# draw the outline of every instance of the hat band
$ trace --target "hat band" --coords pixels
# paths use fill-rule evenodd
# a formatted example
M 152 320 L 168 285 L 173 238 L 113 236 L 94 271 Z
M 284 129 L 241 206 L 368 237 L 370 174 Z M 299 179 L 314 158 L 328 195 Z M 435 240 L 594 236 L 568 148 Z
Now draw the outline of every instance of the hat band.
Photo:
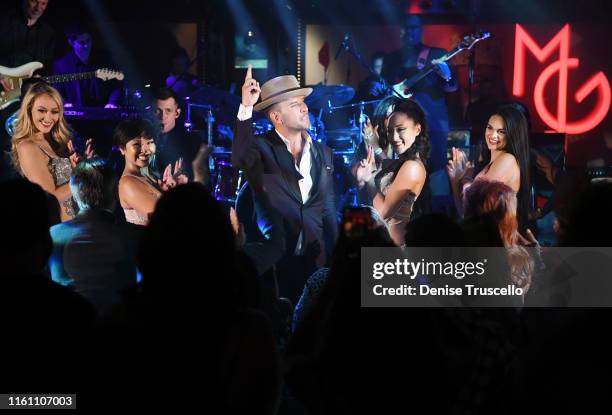
M 303 88 L 299 86 L 297 87 L 296 87 L 281 91 L 273 94 L 269 96 L 264 99 L 262 99 L 262 102 L 266 101 L 272 98 L 276 97 L 285 93 L 290 92 L 301 89 L 303 89 Z

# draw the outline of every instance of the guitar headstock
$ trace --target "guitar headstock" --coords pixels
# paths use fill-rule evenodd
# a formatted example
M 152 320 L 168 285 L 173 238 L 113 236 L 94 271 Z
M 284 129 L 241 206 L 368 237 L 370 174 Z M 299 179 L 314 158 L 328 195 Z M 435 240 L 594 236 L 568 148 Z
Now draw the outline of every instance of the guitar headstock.
M 123 72 L 104 68 L 103 69 L 99 69 L 95 71 L 95 74 L 96 78 L 101 79 L 105 81 L 115 79 L 120 81 L 124 79 L 124 75 Z
M 491 36 L 491 32 L 481 31 L 476 33 L 465 35 L 457 47 L 457 49 L 461 50 L 470 49 L 478 42 L 485 39 L 489 38 Z

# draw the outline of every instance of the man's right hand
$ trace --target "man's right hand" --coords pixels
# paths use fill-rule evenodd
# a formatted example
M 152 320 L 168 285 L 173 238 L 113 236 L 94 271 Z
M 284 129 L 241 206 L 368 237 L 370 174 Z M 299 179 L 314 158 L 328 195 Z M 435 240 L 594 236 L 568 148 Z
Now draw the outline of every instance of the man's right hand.
M 362 188 L 366 182 L 370 181 L 374 175 L 375 163 L 375 159 L 373 150 L 371 146 L 367 146 L 367 157 L 360 161 L 354 173 L 357 182 L 358 188 Z
M 472 178 L 474 167 L 473 163 L 468 161 L 467 157 L 463 151 L 454 147 L 452 149 L 452 159 L 448 161 L 447 167 L 447 171 L 449 178 L 452 183 L 459 183 L 465 178 L 472 180 Z
M 242 105 L 246 107 L 250 107 L 255 105 L 260 96 L 261 90 L 259 82 L 252 78 L 252 66 L 249 64 L 248 66 L 244 84 L 242 88 Z
M 379 143 L 378 126 L 374 128 L 369 117 L 364 125 L 363 132 L 364 139 L 366 146 L 371 146 L 375 152 L 380 147 Z

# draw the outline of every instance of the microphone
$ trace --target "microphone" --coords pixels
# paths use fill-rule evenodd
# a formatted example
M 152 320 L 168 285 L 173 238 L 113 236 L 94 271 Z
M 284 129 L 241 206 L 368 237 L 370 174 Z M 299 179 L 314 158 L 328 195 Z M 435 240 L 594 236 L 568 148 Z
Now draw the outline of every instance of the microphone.
M 350 35 L 347 33 L 345 33 L 344 36 L 343 40 L 339 47 L 335 56 L 334 60 L 337 60 L 342 51 L 343 50 L 347 49 Z

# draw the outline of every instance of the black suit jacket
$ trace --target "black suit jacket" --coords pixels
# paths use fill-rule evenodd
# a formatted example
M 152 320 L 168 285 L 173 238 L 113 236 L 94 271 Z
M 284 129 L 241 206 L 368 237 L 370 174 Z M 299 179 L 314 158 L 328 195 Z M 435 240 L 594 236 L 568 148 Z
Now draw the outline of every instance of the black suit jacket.
M 331 149 L 313 140 L 311 147 L 311 173 L 313 184 L 308 200 L 303 204 L 298 182 L 302 177 L 295 167 L 294 160 L 284 143 L 274 130 L 264 136 L 253 137 L 252 126 L 252 118 L 244 121 L 237 121 L 237 129 L 232 147 L 232 163 L 240 168 L 250 151 L 259 151 L 264 169 L 264 185 L 273 207 L 277 209 L 283 219 L 283 227 L 285 235 L 285 257 L 293 256 L 300 232 L 304 234 L 304 254 L 317 252 L 317 244 L 319 249 L 315 259 L 320 267 L 330 259 L 338 232 L 336 214 L 333 181 L 333 162 Z
M 127 224 L 116 224 L 112 213 L 104 210 L 92 209 L 80 213 L 71 221 L 58 224 L 49 229 L 53 242 L 53 252 L 49 263 L 53 280 L 63 285 L 72 287 L 75 291 L 83 296 L 101 312 L 107 308 L 121 301 L 121 293 L 128 285 L 136 283 L 136 271 L 135 256 L 139 233 L 138 229 Z

